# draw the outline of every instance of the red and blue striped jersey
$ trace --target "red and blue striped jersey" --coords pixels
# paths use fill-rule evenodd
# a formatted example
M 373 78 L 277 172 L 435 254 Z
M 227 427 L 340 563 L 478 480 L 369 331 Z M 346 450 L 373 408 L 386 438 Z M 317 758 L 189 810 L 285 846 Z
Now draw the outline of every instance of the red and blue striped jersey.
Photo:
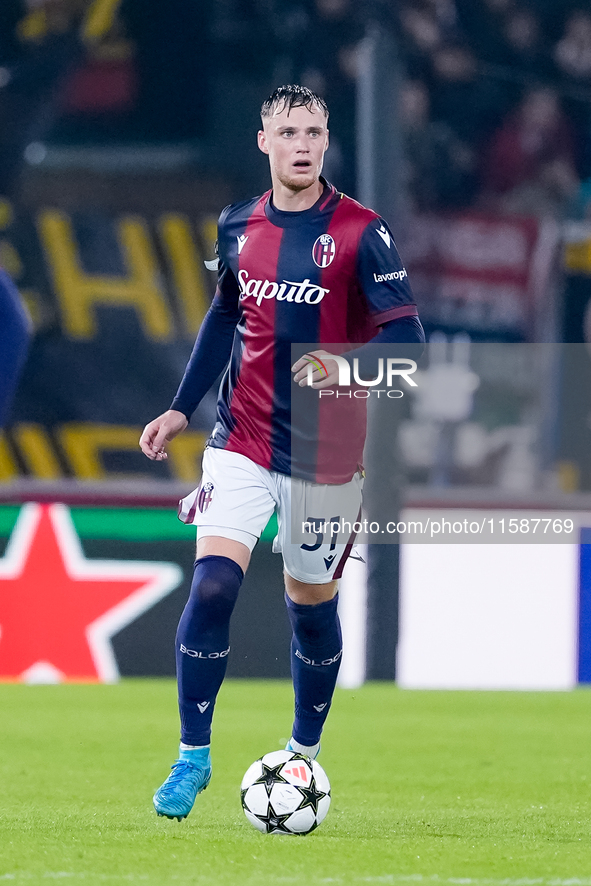
M 275 209 L 270 191 L 263 196 L 227 207 L 220 216 L 218 231 L 219 271 L 215 302 L 226 314 L 236 310 L 238 320 L 229 364 L 219 391 L 217 422 L 208 445 L 241 453 L 267 469 L 327 483 L 348 482 L 360 464 L 365 434 L 365 403 L 356 400 L 357 417 L 352 428 L 350 403 L 346 452 L 335 458 L 334 445 L 329 459 L 312 457 L 309 466 L 295 466 L 292 457 L 292 393 L 295 386 L 292 371 L 292 344 L 305 343 L 302 354 L 315 347 L 356 345 L 367 342 L 379 333 L 379 326 L 391 320 L 418 314 L 407 277 L 388 226 L 378 215 L 325 183 L 323 194 L 313 207 L 296 213 Z M 315 400 L 312 437 L 324 436 L 330 439 L 332 418 L 322 416 L 323 400 Z M 317 449 L 318 440 L 309 443 Z

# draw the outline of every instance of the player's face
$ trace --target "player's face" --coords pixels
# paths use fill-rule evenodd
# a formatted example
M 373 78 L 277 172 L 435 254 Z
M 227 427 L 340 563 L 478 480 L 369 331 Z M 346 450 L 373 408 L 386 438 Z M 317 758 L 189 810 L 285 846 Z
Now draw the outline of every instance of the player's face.
M 324 154 L 328 146 L 328 136 L 327 121 L 322 111 L 315 107 L 311 110 L 301 106 L 290 109 L 283 109 L 264 121 L 264 129 L 258 133 L 259 148 L 269 156 L 270 165 L 273 182 L 279 182 L 291 191 L 302 191 L 314 185 L 318 180 L 322 169 Z

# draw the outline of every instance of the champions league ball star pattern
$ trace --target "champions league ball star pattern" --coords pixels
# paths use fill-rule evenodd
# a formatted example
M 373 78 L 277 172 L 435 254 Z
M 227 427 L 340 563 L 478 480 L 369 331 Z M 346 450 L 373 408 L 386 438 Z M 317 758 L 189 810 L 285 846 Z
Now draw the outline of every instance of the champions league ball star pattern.
M 329 780 L 319 763 L 302 754 L 282 750 L 269 753 L 253 763 L 246 772 L 241 785 L 242 805 L 246 816 L 253 826 L 263 833 L 278 834 L 304 835 L 316 829 L 326 816 L 331 801 Z

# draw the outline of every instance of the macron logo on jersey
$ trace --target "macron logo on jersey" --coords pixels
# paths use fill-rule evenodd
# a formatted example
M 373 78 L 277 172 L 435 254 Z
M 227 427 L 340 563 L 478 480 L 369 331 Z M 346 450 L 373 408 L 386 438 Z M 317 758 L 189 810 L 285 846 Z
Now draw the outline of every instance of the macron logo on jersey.
M 245 244 L 248 239 L 248 235 L 239 235 L 238 237 L 237 235 L 237 240 L 238 254 L 240 255 Z
M 379 229 L 375 229 L 384 242 L 388 248 L 390 248 L 391 242 L 390 234 L 389 233 L 383 224 Z
M 283 301 L 299 303 L 303 302 L 312 305 L 318 304 L 330 290 L 311 283 L 309 277 L 300 282 L 284 281 L 280 284 L 274 281 L 250 279 L 247 271 L 243 269 L 238 272 L 240 291 L 240 300 L 250 297 L 256 298 L 256 302 L 259 307 L 263 300 L 275 298 L 279 301 Z

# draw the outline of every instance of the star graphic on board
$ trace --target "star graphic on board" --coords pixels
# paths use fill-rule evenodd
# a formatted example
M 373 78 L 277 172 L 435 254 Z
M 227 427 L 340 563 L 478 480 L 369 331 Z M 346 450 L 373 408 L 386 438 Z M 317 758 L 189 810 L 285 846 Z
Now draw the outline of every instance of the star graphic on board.
M 270 797 L 271 791 L 275 784 L 279 783 L 290 784 L 281 774 L 280 771 L 285 765 L 285 761 L 284 761 L 274 767 L 267 766 L 265 763 L 262 763 L 262 775 L 252 784 L 264 784 L 267 792 L 267 796 Z
M 0 677 L 48 680 L 77 679 L 115 682 L 119 674 L 110 641 L 111 637 L 175 588 L 183 576 L 177 564 L 136 561 L 88 560 L 84 555 L 67 507 L 60 504 L 47 505 L 29 504 L 22 508 L 0 564 Z
M 319 801 L 328 795 L 317 787 L 314 775 L 311 780 L 310 784 L 307 788 L 303 787 L 299 787 L 299 789 L 304 798 L 298 809 L 309 807 L 313 809 L 315 816 L 318 812 L 318 805 Z

